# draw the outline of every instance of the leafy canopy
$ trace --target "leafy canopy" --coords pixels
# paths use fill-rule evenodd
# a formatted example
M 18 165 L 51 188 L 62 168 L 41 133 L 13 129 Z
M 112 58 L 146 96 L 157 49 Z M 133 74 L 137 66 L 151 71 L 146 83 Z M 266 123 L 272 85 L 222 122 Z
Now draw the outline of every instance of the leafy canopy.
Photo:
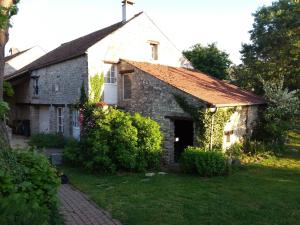
M 190 50 L 183 51 L 184 56 L 191 62 L 194 68 L 215 77 L 219 79 L 227 79 L 228 77 L 228 70 L 232 62 L 230 61 L 229 56 L 226 52 L 222 51 L 217 48 L 216 43 L 212 43 L 205 47 L 200 44 L 197 44 L 191 47 Z
M 8 8 L 1 5 L 0 6 L 0 29 L 7 29 L 10 25 L 9 21 L 11 17 L 17 14 L 18 10 L 17 4 L 21 1 L 19 0 L 12 0 L 12 5 Z
M 266 81 L 273 81 L 282 77 L 284 77 L 284 87 L 286 87 L 290 90 L 294 90 L 300 87 L 300 5 L 299 1 L 291 0 L 280 0 L 275 2 L 270 6 L 260 8 L 254 15 L 255 21 L 253 25 L 253 29 L 250 31 L 251 37 L 250 35 L 251 44 L 243 44 L 241 52 L 243 64 L 238 66 L 234 73 L 237 83 L 241 86 L 248 89 L 254 89 L 257 94 L 264 94 L 263 85 L 260 81 L 259 77 L 262 77 Z
M 258 140 L 265 141 L 273 143 L 282 145 L 286 141 L 288 129 L 289 131 L 294 125 L 296 119 L 300 112 L 300 102 L 298 96 L 298 90 L 288 91 L 288 89 L 284 87 L 284 83 L 283 78 L 277 79 L 279 80 L 266 81 L 260 78 L 263 85 L 263 89 L 265 94 L 264 96 L 267 102 L 267 106 L 261 113 L 260 120 L 257 127 L 256 132 L 254 132 L 254 138 Z

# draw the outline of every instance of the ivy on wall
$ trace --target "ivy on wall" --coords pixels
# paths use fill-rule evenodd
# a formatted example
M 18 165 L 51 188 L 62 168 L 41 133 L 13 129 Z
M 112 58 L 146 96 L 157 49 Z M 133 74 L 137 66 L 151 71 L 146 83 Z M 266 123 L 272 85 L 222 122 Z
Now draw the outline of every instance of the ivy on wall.
M 195 123 L 195 136 L 196 145 L 203 148 L 208 150 L 210 146 L 211 134 L 213 142 L 212 145 L 213 149 L 221 149 L 223 144 L 224 130 L 226 124 L 229 120 L 231 116 L 235 111 L 235 108 L 222 108 L 221 110 L 219 107 L 215 113 L 210 112 L 206 107 L 197 107 L 192 105 L 187 102 L 185 98 L 179 95 L 174 95 L 176 101 L 181 108 L 186 112 L 191 115 Z M 212 116 L 213 118 L 213 133 L 211 133 L 212 123 Z

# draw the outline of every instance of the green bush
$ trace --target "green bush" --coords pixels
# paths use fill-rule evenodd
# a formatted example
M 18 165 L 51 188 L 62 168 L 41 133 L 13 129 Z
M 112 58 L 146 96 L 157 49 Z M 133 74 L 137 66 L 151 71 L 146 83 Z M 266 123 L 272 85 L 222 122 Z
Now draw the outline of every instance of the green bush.
M 228 174 L 229 167 L 228 166 L 227 160 L 224 154 L 220 152 L 214 151 L 204 151 L 203 149 L 195 147 L 187 147 L 182 155 L 181 160 L 181 165 L 184 171 L 190 173 L 196 173 L 200 175 L 201 176 L 205 176 L 207 177 L 224 175 Z
M 75 165 L 80 165 L 83 159 L 82 156 L 81 147 L 80 142 L 75 139 L 70 139 L 68 140 L 63 152 L 63 161 L 68 164 Z
M 49 219 L 49 209 L 40 206 L 33 201 L 29 200 L 30 201 L 26 200 L 22 194 L 13 194 L 1 199 L 0 204 L 0 224 L 3 225 L 46 225 L 50 224 Z
M 86 161 L 84 163 L 87 168 L 94 171 L 100 170 L 106 172 L 113 172 L 116 170 L 120 170 L 124 169 L 129 170 L 133 170 L 135 167 L 135 161 L 137 154 L 137 129 L 132 125 L 131 116 L 128 114 L 112 108 L 109 112 L 105 113 L 106 112 L 97 111 L 98 114 L 101 114 L 100 118 L 96 120 L 96 126 L 94 130 L 88 135 L 87 140 L 89 148 L 86 151 L 90 158 Z
M 66 140 L 63 136 L 62 134 L 55 133 L 51 133 L 47 134 L 45 133 L 42 133 L 38 134 L 32 135 L 29 141 L 29 145 L 34 146 L 38 148 L 64 148 L 65 144 L 66 144 Z
M 241 157 L 244 152 L 244 143 L 240 142 L 236 142 L 227 149 L 226 150 L 226 155 L 230 157 L 231 158 L 237 158 L 237 159 Z
M 133 123 L 131 124 L 138 130 L 138 139 L 137 144 L 138 152 L 136 161 L 136 169 L 140 171 L 147 169 L 156 168 L 160 166 L 161 157 L 162 153 L 161 147 L 162 139 L 163 138 L 161 133 L 159 124 L 149 118 L 142 117 L 140 114 L 136 113 L 132 118 Z
M 49 208 L 55 207 L 57 203 L 57 189 L 59 184 L 59 180 L 55 170 L 50 164 L 46 157 L 34 151 L 20 151 L 17 155 L 17 160 L 23 172 L 22 177 L 24 181 L 17 185 L 18 189 L 25 193 L 25 197 L 27 197 L 27 200 L 34 200 L 40 205 L 45 206 Z
M 161 147 L 162 137 L 159 125 L 154 121 L 149 118 L 145 118 L 138 114 L 131 116 L 130 114 L 113 108 L 103 111 L 102 108 L 96 107 L 91 111 L 91 106 L 89 105 L 82 110 L 86 116 L 84 119 L 84 135 L 82 135 L 80 143 L 71 143 L 67 145 L 64 151 L 64 159 L 68 162 L 82 166 L 93 172 L 100 172 L 113 173 L 120 170 L 135 171 L 140 171 L 157 168 L 160 164 L 161 154 Z
M 57 201 L 57 189 L 59 184 L 59 180 L 56 174 L 56 170 L 53 168 L 45 157 L 33 151 L 25 149 L 19 152 L 4 148 L 0 150 L 0 220 L 1 224 L 59 224 L 60 220 L 60 216 L 58 216 Z M 9 203 L 13 200 L 15 207 Z

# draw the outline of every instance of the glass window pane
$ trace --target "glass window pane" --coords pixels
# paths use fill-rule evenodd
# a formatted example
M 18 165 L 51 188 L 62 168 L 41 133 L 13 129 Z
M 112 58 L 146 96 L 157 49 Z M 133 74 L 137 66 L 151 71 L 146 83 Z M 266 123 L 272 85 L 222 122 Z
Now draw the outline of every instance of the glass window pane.
M 123 84 L 124 95 L 124 99 L 130 99 L 131 97 L 131 79 L 129 75 L 124 75 L 123 77 L 124 81 L 123 79 L 124 84 L 123 82 L 124 86 Z

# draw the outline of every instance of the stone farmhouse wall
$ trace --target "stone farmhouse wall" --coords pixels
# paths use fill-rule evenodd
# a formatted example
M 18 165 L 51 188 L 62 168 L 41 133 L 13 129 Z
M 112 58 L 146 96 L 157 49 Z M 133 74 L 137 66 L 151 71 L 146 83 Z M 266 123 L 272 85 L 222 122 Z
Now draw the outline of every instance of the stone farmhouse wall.
M 145 116 L 152 118 L 160 124 L 162 133 L 163 133 L 164 137 L 163 149 L 165 150 L 164 155 L 164 159 L 165 163 L 172 163 L 174 159 L 174 122 L 169 118 L 173 117 L 190 118 L 192 117 L 181 109 L 174 97 L 174 94 L 183 96 L 190 104 L 201 106 L 203 105 L 200 101 L 185 93 L 166 84 L 158 79 L 139 70 L 135 69 L 135 73 L 125 74 L 130 76 L 131 82 L 131 99 L 124 100 L 123 95 L 122 75 L 119 75 L 118 80 L 118 97 L 119 107 L 124 109 L 132 113 L 138 112 Z M 120 64 L 119 71 L 133 70 L 134 68 L 127 64 Z
M 231 132 L 230 138 L 229 142 L 227 139 L 225 134 L 224 136 L 223 141 L 223 148 L 225 149 L 229 147 L 233 144 L 239 141 L 240 141 L 246 136 L 250 137 L 252 135 L 253 129 L 254 126 L 258 115 L 257 114 L 258 106 L 253 105 L 251 106 L 241 106 L 237 107 L 235 112 L 231 117 L 228 123 L 225 125 L 224 132 Z
M 129 112 L 133 113 L 138 112 L 145 116 L 152 118 L 160 124 L 162 133 L 163 133 L 164 137 L 163 149 L 165 150 L 164 155 L 164 161 L 168 164 L 174 162 L 174 140 L 175 142 L 174 130 L 175 126 L 172 117 L 177 118 L 191 118 L 189 114 L 185 113 L 175 100 L 174 94 L 183 96 L 189 103 L 195 106 L 205 106 L 201 101 L 175 88 L 152 76 L 125 63 L 121 63 L 119 66 L 119 71 L 129 71 L 134 70 L 134 72 L 126 74 L 131 78 L 131 99 L 124 99 L 123 94 L 122 75 L 118 75 L 118 97 L 119 107 L 124 109 Z M 227 142 L 225 134 L 224 138 L 223 148 L 228 147 L 245 136 L 250 134 L 257 115 L 257 106 L 244 106 L 238 108 L 238 110 L 231 118 L 226 126 L 225 131 L 229 131 L 233 130 L 233 134 L 230 138 L 230 143 Z
M 72 119 L 71 116 L 71 105 L 77 102 L 79 99 L 82 82 L 84 82 L 86 90 L 89 88 L 87 87 L 88 81 L 88 70 L 87 59 L 86 55 L 81 57 L 77 58 L 36 70 L 32 72 L 31 76 L 39 76 L 39 93 L 37 97 L 33 93 L 33 88 L 34 82 L 31 78 L 29 89 L 27 95 L 30 96 L 31 102 L 30 118 L 31 122 L 31 130 L 32 134 L 40 132 L 38 124 L 39 122 L 39 107 L 48 107 L 50 116 L 49 121 L 49 132 L 57 132 L 57 122 L 56 107 L 64 107 L 64 135 L 68 136 L 72 135 L 71 124 Z

